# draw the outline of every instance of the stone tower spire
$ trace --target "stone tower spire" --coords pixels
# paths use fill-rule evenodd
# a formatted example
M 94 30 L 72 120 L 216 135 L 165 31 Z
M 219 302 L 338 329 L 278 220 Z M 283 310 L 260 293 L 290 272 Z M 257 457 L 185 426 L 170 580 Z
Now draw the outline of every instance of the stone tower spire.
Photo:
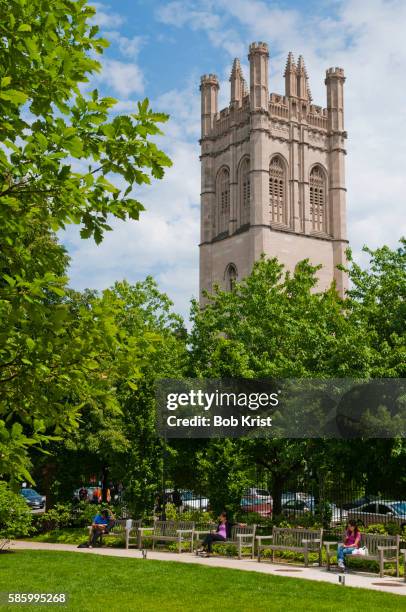
M 286 65 L 284 74 L 285 80 L 285 95 L 289 97 L 297 97 L 297 69 L 293 54 L 292 52 L 289 52 Z
M 297 68 L 297 96 L 301 99 L 305 100 L 309 100 L 309 95 L 310 91 L 307 72 L 306 69 L 303 57 L 301 54 L 298 59 Z
M 244 88 L 246 87 L 239 59 L 235 57 L 233 64 L 231 74 L 229 80 L 231 84 L 231 105 L 239 107 L 242 105 L 242 100 L 244 96 Z
M 250 95 L 251 109 L 254 110 L 264 109 L 268 111 L 269 101 L 269 78 L 268 74 L 269 68 L 269 52 L 268 45 L 263 42 L 254 43 L 250 44 L 248 57 L 250 64 Z
M 344 131 L 344 97 L 343 88 L 345 80 L 344 71 L 342 68 L 335 67 L 337 68 L 329 68 L 326 72 L 326 77 L 325 82 L 327 90 L 327 105 L 329 121 L 329 129 L 332 131 Z
M 219 82 L 217 76 L 213 74 L 209 74 L 201 76 L 200 92 L 201 90 L 201 134 L 203 138 L 209 134 L 214 125 L 214 121 L 218 111 L 218 98 Z

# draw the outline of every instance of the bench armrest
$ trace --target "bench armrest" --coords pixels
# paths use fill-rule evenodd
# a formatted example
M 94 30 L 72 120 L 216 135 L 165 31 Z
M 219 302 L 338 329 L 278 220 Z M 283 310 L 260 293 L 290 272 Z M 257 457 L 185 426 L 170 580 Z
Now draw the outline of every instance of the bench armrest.
M 153 533 L 154 528 L 152 527 L 139 527 L 137 528 L 138 530 L 141 534 L 146 531 L 152 531 Z
M 336 542 L 326 541 L 322 543 L 326 546 L 327 552 L 330 552 L 330 548 L 333 547 L 338 546 L 339 542 Z
M 400 549 L 400 553 L 405 554 L 406 554 L 406 549 Z
M 194 533 L 194 529 L 180 529 L 178 530 L 175 531 L 179 534 L 190 533 L 194 534 L 192 533 Z
M 239 540 L 246 538 L 252 539 L 253 538 L 253 534 L 236 534 L 237 539 L 241 539 Z
M 379 551 L 392 550 L 398 550 L 398 547 L 396 546 L 377 546 L 377 550 Z
M 321 539 L 302 539 L 302 542 L 303 544 L 308 543 L 306 544 L 311 543 L 318 543 L 318 545 L 321 541 Z
M 270 535 L 266 536 L 256 536 L 256 540 L 257 540 L 259 545 L 261 545 L 261 540 L 271 540 L 273 539 L 273 535 Z

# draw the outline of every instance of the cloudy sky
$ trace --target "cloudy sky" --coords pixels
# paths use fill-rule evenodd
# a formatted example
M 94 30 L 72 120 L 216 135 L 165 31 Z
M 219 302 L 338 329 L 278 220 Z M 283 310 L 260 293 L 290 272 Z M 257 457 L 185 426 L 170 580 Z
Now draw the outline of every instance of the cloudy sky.
M 124 277 L 133 283 L 151 273 L 174 302 L 176 310 L 187 317 L 190 298 L 198 294 L 199 199 L 200 185 L 199 152 L 200 114 L 199 79 L 201 74 L 214 71 L 221 80 L 220 107 L 228 104 L 230 67 L 234 57 L 240 57 L 247 77 L 247 51 L 250 41 L 265 40 L 270 46 L 270 91 L 283 93 L 283 69 L 288 51 L 303 55 L 308 69 L 314 103 L 326 106 L 324 76 L 328 66 L 343 66 L 347 77 L 345 119 L 348 138 L 347 170 L 349 239 L 356 257 L 362 262 L 361 246 L 396 245 L 400 236 L 406 234 L 406 102 L 405 72 L 406 68 L 406 0 L 280 0 L 181 0 L 172 2 L 143 0 L 110 0 L 110 4 L 94 3 L 98 10 L 97 22 L 111 43 L 102 60 L 103 70 L 91 85 L 119 100 L 118 109 L 131 112 L 136 101 L 148 95 L 154 110 L 168 112 L 171 117 L 159 145 L 172 157 L 173 165 L 164 179 L 136 193 L 147 209 L 139 222 L 114 222 L 114 229 L 98 247 L 90 240 L 81 240 L 75 227 L 62 236 L 71 256 L 71 285 L 78 289 L 89 287 L 101 289 Z

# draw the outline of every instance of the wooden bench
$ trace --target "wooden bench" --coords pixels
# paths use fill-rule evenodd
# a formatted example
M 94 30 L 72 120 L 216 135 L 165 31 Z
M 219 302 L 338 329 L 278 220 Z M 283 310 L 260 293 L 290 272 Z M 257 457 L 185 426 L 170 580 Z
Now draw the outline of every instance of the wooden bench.
M 403 554 L 404 560 L 403 559 L 404 565 L 404 580 L 406 583 L 406 549 L 400 549 L 400 553 Z
M 108 532 L 98 534 L 101 546 L 103 542 L 103 538 L 111 536 L 120 537 L 124 537 L 127 550 L 132 544 L 136 540 L 136 544 L 139 548 L 140 540 L 140 535 L 139 531 L 142 522 L 141 519 L 116 519 L 113 526 L 109 530 Z M 92 531 L 92 526 L 88 526 L 89 538 L 90 538 Z
M 194 536 L 194 531 L 195 523 L 190 521 L 158 521 L 160 520 L 154 522 L 154 526 L 139 528 L 139 547 L 142 547 L 142 541 L 145 539 L 152 539 L 152 551 L 155 547 L 155 542 L 164 541 L 173 541 L 178 543 L 178 549 L 180 554 L 182 551 L 182 544 L 185 542 L 190 542 L 191 546 L 191 552 L 193 552 Z
M 251 558 L 254 558 L 255 552 L 255 542 L 256 524 L 244 526 L 234 525 L 231 530 L 231 537 L 223 542 L 221 541 L 213 542 L 213 547 L 217 544 L 233 544 L 237 546 L 238 558 L 242 559 L 242 551 L 243 547 L 249 547 L 251 550 Z M 213 523 L 201 529 L 201 526 L 195 531 L 196 541 L 200 539 L 205 535 L 216 532 L 217 524 Z
M 9 545 L 11 541 L 10 539 L 4 538 L 5 539 L 0 539 L 0 551 L 5 550 L 8 545 L 9 547 Z
M 321 566 L 322 562 L 322 545 L 323 529 L 314 530 L 310 530 L 298 528 L 283 528 L 273 527 L 272 535 L 266 536 L 257 536 L 257 550 L 258 562 L 261 562 L 261 553 L 265 550 L 272 550 L 272 562 L 275 562 L 275 551 L 288 551 L 302 553 L 304 557 L 305 566 L 308 567 L 309 559 L 309 552 L 318 552 L 318 564 Z M 270 544 L 263 544 L 262 541 L 270 541 Z
M 385 563 L 395 561 L 396 565 L 396 576 L 399 576 L 399 557 L 400 535 L 392 536 L 376 534 L 366 534 L 362 533 L 361 536 L 360 546 L 368 549 L 368 555 L 354 555 L 354 558 L 376 561 L 379 563 L 380 578 L 384 576 L 384 567 Z M 323 542 L 326 548 L 327 566 L 327 570 L 330 570 L 331 564 L 331 556 L 337 554 L 336 550 L 331 549 L 338 546 L 339 542 Z M 344 533 L 341 540 L 344 541 L 345 535 Z

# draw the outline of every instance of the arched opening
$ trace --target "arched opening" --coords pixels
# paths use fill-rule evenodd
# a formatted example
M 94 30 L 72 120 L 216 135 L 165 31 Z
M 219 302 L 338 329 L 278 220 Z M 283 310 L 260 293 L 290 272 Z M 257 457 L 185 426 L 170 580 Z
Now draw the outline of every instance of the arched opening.
M 239 168 L 239 225 L 242 226 L 249 224 L 250 220 L 250 197 L 251 193 L 250 184 L 250 163 L 249 158 L 245 157 L 241 162 Z
M 217 178 L 217 190 L 216 188 L 217 196 L 217 235 L 228 231 L 228 228 L 230 216 L 230 174 L 228 168 L 223 167 L 220 171 Z
M 327 212 L 326 185 L 327 181 L 324 169 L 320 165 L 316 165 L 312 169 L 310 173 L 309 187 L 310 195 L 310 218 L 312 230 L 327 233 Z
M 283 160 L 278 154 L 271 159 L 269 171 L 269 191 L 270 213 L 271 222 L 287 225 L 287 188 L 286 165 Z
M 237 269 L 235 265 L 236 264 L 230 263 L 227 267 L 225 272 L 226 290 L 231 292 L 234 288 L 237 281 L 238 275 Z

